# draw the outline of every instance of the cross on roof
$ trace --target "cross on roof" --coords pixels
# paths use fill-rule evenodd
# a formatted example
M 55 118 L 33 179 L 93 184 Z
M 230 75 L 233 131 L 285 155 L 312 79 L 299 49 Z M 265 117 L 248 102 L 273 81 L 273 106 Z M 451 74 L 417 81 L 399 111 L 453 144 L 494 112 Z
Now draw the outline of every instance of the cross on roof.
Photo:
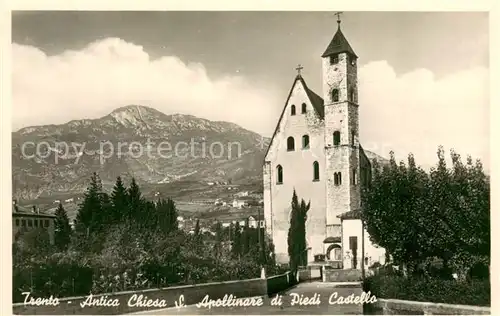
M 337 22 L 339 25 L 339 27 L 341 22 L 340 17 L 343 13 L 344 12 L 337 12 L 333 14 L 337 16 Z
M 295 69 L 298 71 L 298 75 L 302 74 L 301 73 L 302 68 L 303 70 L 303 66 L 300 64 L 297 65 L 299 66 Z

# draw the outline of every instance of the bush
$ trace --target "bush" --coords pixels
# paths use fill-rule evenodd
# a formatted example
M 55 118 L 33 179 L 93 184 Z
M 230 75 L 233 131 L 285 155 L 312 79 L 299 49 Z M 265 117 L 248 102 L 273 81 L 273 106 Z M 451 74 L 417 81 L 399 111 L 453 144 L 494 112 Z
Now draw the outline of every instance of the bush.
M 441 303 L 470 305 L 481 306 L 490 306 L 490 280 L 474 280 L 468 281 L 446 280 L 435 278 L 418 277 L 408 278 L 399 275 L 387 273 L 379 273 L 365 279 L 363 286 L 365 292 L 369 292 L 379 298 L 408 300 L 415 301 Z

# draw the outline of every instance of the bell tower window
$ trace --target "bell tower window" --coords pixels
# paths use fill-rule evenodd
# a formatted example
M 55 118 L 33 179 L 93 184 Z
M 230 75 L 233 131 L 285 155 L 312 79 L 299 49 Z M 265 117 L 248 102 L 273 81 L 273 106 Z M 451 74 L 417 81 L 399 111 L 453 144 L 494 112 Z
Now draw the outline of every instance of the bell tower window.
M 330 64 L 338 64 L 339 60 L 338 58 L 338 54 L 334 54 L 336 55 L 331 55 L 330 58 Z
M 333 89 L 332 92 L 332 101 L 334 102 L 338 102 L 339 100 L 339 90 L 337 89 Z
M 291 108 L 291 114 L 292 116 L 296 115 L 296 109 L 295 105 L 292 105 Z
M 335 146 L 341 145 L 340 144 L 340 131 L 335 131 L 333 134 L 333 142 Z

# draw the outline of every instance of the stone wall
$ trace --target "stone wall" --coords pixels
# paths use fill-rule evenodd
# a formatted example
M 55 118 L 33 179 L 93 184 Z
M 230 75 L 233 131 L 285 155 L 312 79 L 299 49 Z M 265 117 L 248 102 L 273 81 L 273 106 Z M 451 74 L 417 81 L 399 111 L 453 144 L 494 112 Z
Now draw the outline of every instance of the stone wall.
M 379 315 L 381 314 L 386 315 L 402 315 L 406 314 L 417 315 L 487 315 L 491 314 L 491 307 L 486 307 L 463 305 L 457 305 L 438 303 L 423 302 L 389 299 L 383 299 L 377 298 L 377 302 L 364 305 L 364 314 Z
M 347 270 L 333 269 L 325 269 L 323 272 L 323 281 L 326 282 L 356 282 L 361 281 L 362 278 L 361 271 L 356 269 L 357 270 L 351 269 Z
M 175 302 L 179 299 L 180 295 L 184 295 L 184 304 L 189 305 L 201 302 L 206 294 L 212 299 L 223 298 L 225 294 L 232 294 L 237 297 L 244 297 L 261 296 L 267 294 L 267 279 L 256 279 L 201 284 L 195 285 L 172 287 L 139 291 L 133 291 L 95 295 L 94 298 L 106 297 L 119 300 L 120 304 L 118 307 L 81 307 L 80 303 L 84 302 L 87 297 L 76 297 L 60 299 L 58 306 L 32 306 L 21 303 L 13 304 L 13 314 L 22 315 L 59 315 L 84 314 L 88 315 L 107 314 L 119 314 L 136 312 L 147 309 L 152 310 L 156 308 L 152 307 L 132 307 L 128 306 L 129 299 L 133 299 L 133 295 L 143 295 L 143 299 L 160 300 L 165 300 L 167 307 L 175 307 Z

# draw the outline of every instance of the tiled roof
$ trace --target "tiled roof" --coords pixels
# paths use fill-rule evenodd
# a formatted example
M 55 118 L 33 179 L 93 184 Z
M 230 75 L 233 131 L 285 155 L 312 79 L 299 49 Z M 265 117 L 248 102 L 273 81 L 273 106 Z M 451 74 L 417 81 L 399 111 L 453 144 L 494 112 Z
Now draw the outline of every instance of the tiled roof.
M 55 217 L 55 215 L 40 212 L 38 213 L 33 212 L 32 209 L 29 209 L 25 207 L 18 205 L 12 205 L 12 216 L 20 216 L 39 217 Z
M 328 237 L 322 242 L 325 243 L 337 243 L 341 242 L 341 237 Z
M 357 209 L 355 210 L 351 210 L 347 212 L 341 214 L 337 216 L 339 218 L 344 220 L 345 219 L 361 219 L 361 209 Z
M 358 56 L 356 55 L 341 31 L 340 27 L 339 27 L 332 40 L 323 54 L 322 57 L 325 57 L 336 54 L 346 52 L 356 57 Z

